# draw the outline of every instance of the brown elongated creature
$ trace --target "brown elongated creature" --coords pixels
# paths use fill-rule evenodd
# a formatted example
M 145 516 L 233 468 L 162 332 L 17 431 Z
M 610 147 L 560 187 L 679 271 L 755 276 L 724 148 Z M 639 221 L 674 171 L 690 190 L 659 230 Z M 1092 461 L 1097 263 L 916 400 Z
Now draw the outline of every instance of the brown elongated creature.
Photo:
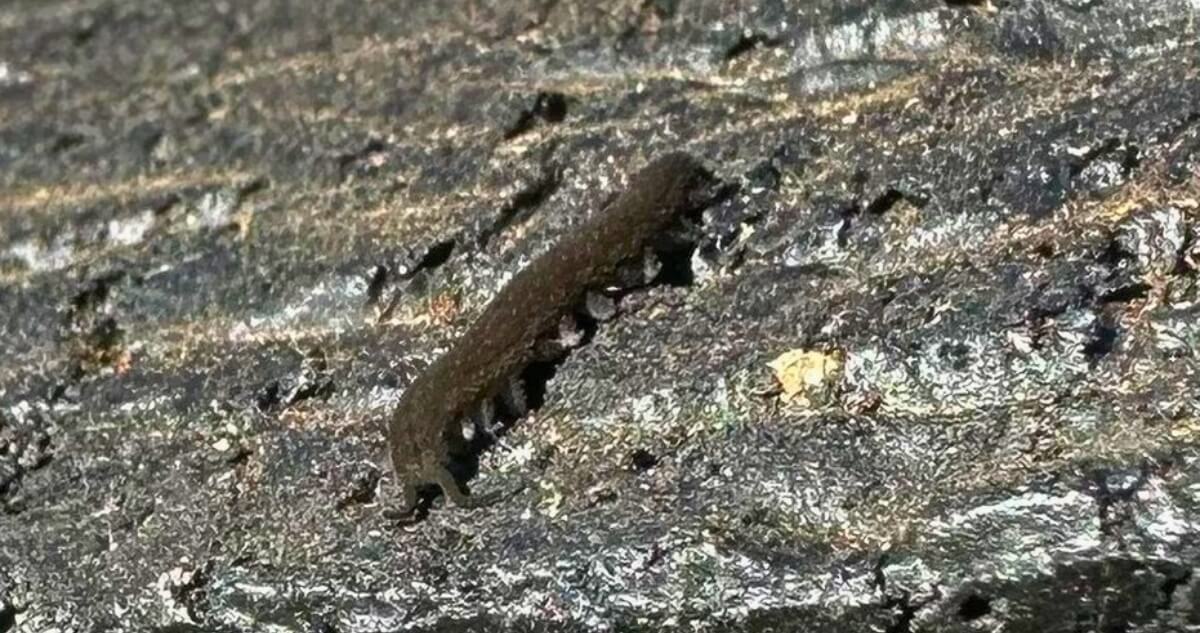
M 419 485 L 436 483 L 456 505 L 471 507 L 494 501 L 495 495 L 471 496 L 464 493 L 448 467 L 455 457 L 468 455 L 470 448 L 463 435 L 462 420 L 491 399 L 500 395 L 529 363 L 535 360 L 537 343 L 579 305 L 588 291 L 600 289 L 613 282 L 622 266 L 639 260 L 652 240 L 676 221 L 680 214 L 695 208 L 696 196 L 712 179 L 696 159 L 685 153 L 671 153 L 653 160 L 633 177 L 628 188 L 607 207 L 576 228 L 513 277 L 449 351 L 439 358 L 404 392 L 387 429 L 392 465 L 403 486 L 406 514 L 417 506 Z

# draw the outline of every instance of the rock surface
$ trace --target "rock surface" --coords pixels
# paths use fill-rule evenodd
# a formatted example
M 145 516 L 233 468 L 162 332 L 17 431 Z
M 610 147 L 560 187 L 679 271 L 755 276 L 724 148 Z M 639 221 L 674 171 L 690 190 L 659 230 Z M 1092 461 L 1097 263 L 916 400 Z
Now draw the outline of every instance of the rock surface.
M 0 8 L 0 631 L 700 630 L 705 631 L 1174 631 L 1200 628 L 1200 73 L 1196 0 L 791 1 L 561 0 L 386 2 L 11 0 Z M 663 263 L 669 282 L 635 293 L 546 379 L 538 407 L 481 456 L 475 491 L 534 481 L 523 493 L 489 509 L 461 510 L 435 499 L 423 521 L 403 526 L 383 516 L 397 491 L 384 461 L 383 421 L 407 383 L 454 338 L 514 271 L 597 209 L 648 158 L 678 147 L 702 157 L 731 193 L 706 211 L 705 242 L 689 259 Z M 827 374 L 800 377 L 812 396 L 782 400 L 769 364 L 788 353 Z

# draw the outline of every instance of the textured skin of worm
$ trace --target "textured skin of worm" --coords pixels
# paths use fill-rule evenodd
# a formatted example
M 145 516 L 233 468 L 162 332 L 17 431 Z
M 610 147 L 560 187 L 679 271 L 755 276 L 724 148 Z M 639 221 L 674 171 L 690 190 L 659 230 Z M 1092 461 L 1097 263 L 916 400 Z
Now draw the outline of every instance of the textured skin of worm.
M 455 456 L 464 455 L 470 450 L 462 434 L 461 420 L 486 399 L 500 395 L 510 380 L 532 361 L 537 339 L 557 326 L 559 319 L 580 304 L 588 290 L 602 287 L 615 276 L 619 265 L 643 256 L 643 249 L 689 207 L 693 194 L 711 178 L 698 161 L 686 153 L 671 153 L 655 159 L 633 177 L 628 188 L 600 212 L 569 233 L 512 278 L 450 350 L 438 359 L 405 391 L 390 420 L 387 432 L 393 469 L 404 487 L 405 513 L 416 507 L 418 485 L 439 484 L 447 498 L 462 506 L 477 506 L 495 500 L 487 496 L 468 496 L 459 487 L 447 467 Z

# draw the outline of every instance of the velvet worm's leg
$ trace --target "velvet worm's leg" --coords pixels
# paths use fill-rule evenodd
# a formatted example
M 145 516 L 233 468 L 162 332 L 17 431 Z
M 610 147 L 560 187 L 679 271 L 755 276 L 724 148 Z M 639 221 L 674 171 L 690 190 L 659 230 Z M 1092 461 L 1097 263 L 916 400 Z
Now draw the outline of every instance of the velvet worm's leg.
M 478 433 L 494 444 L 497 440 L 494 424 L 497 417 L 495 403 L 490 398 L 483 401 L 470 417 L 471 419 L 472 435 Z
M 385 511 L 385 517 L 395 520 L 400 519 L 404 519 L 408 523 L 411 518 L 419 503 L 419 495 L 417 482 L 412 481 L 406 481 L 403 485 L 403 506 L 401 509 Z
M 598 322 L 604 322 L 610 320 L 615 317 L 617 312 L 616 303 L 611 297 L 594 291 L 588 291 L 585 296 L 584 309 L 588 316 Z
M 509 380 L 507 387 L 502 394 L 501 400 L 506 411 L 517 418 L 526 415 L 529 409 L 529 402 L 525 390 L 524 383 L 520 377 L 516 376 Z
M 493 492 L 475 496 L 469 496 L 465 494 L 451 473 L 443 467 L 438 467 L 431 475 L 433 480 L 441 487 L 445 495 L 458 506 L 464 508 L 480 508 L 488 506 L 511 496 L 524 489 L 524 483 L 514 486 L 511 490 Z
M 447 499 L 451 501 L 456 505 L 462 507 L 474 507 L 478 501 L 474 498 L 470 497 L 464 492 L 455 478 L 446 468 L 438 466 L 433 468 L 429 474 L 432 481 L 440 486 Z

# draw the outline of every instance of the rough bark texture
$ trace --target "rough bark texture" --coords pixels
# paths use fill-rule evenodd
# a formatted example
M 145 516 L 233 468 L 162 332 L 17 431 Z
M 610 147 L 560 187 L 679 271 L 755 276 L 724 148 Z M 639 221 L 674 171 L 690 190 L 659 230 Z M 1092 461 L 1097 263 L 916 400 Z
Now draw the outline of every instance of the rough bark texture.
M 10 0 L 0 7 L 0 631 L 701 630 L 726 631 L 1177 631 L 1200 626 L 1200 74 L 1196 0 L 791 1 L 585 0 L 294 1 Z M 680 148 L 696 155 L 737 192 L 706 212 L 706 244 L 670 269 L 675 281 L 624 297 L 618 315 L 549 375 L 539 407 L 482 456 L 471 486 L 486 489 L 528 479 L 538 484 L 494 507 L 464 511 L 435 501 L 423 521 L 400 527 L 383 516 L 395 483 L 386 465 L 383 424 L 402 391 L 524 263 L 597 210 L 647 158 Z M 809 396 L 780 403 L 767 363 L 791 349 L 829 357 Z

